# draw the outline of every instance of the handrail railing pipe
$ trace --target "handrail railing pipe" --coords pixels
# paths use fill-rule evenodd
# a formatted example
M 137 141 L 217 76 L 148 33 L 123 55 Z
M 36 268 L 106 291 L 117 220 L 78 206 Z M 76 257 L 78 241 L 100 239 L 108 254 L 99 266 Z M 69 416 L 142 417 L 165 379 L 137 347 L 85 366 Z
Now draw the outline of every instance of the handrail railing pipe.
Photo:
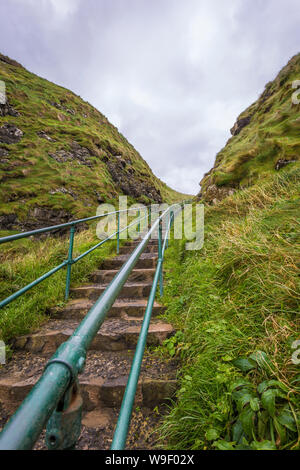
M 120 233 L 121 233 L 137 223 L 137 221 L 135 221 L 124 228 L 120 230 L 120 213 L 125 211 L 118 211 L 85 219 L 81 219 L 73 222 L 45 228 L 46 229 L 38 229 L 34 231 L 28 232 L 6 237 L 0 238 L 0 244 L 42 233 L 52 231 L 59 228 L 70 227 L 69 250 L 68 255 L 68 259 L 59 265 L 11 295 L 0 302 L 0 309 L 6 306 L 18 298 L 37 285 L 53 275 L 60 270 L 67 266 L 67 271 L 65 293 L 65 300 L 68 300 L 71 280 L 71 273 L 72 265 L 76 263 L 111 239 L 117 236 L 117 253 L 119 253 L 120 241 Z M 114 214 L 118 214 L 118 230 L 114 233 L 79 256 L 73 260 L 73 257 L 74 238 L 77 225 L 82 222 L 101 218 Z M 137 210 L 135 209 L 128 209 L 128 211 L 133 210 Z M 140 219 L 138 223 L 140 224 Z
M 84 369 L 87 351 L 109 311 L 142 254 L 146 248 L 152 235 L 168 212 L 170 207 L 153 225 L 136 248 L 77 328 L 69 340 L 60 346 L 47 364 L 43 374 L 15 413 L 10 419 L 0 434 L 0 450 L 9 449 L 31 449 L 49 420 L 46 441 L 50 449 L 64 449 L 74 446 L 80 434 L 81 410 L 82 406 L 78 386 L 78 374 Z M 133 366 L 133 371 L 130 375 L 133 384 L 138 380 L 139 372 L 147 335 L 157 285 L 161 270 L 164 248 L 161 241 L 160 256 L 140 336 Z M 63 417 L 70 411 L 72 419 L 72 427 L 69 420 L 64 421 Z M 131 395 L 136 387 L 132 386 L 130 391 L 126 391 L 126 396 Z M 69 246 L 69 260 L 64 265 L 71 260 L 71 246 Z M 77 407 L 74 412 L 74 402 Z M 130 402 L 135 399 L 131 397 Z

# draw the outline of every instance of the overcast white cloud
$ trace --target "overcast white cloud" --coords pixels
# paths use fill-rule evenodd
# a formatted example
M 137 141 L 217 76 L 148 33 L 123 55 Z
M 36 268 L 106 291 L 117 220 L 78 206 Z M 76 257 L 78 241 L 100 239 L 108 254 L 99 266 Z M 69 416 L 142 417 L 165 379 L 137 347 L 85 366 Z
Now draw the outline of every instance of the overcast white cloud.
M 198 192 L 200 179 L 213 165 L 216 153 L 224 146 L 230 135 L 229 131 L 239 113 L 256 99 L 264 87 L 300 48 L 300 11 L 299 0 L 180 0 L 0 0 L 0 50 L 20 62 L 32 71 L 72 90 L 93 104 L 111 120 L 143 156 L 157 175 L 175 189 L 190 193 Z

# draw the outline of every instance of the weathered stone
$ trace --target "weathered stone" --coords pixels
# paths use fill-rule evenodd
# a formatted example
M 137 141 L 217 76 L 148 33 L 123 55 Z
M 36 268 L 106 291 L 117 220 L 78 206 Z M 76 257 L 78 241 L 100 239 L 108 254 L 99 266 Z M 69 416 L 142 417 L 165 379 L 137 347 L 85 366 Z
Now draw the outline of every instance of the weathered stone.
M 18 143 L 21 139 L 23 135 L 23 132 L 14 125 L 12 124 L 7 123 L 0 127 L 0 141 L 1 143 L 10 144 Z
M 234 194 L 236 190 L 233 188 L 224 186 L 220 187 L 219 188 L 216 184 L 212 184 L 207 187 L 204 194 L 205 201 L 215 204 L 222 200 L 226 197 L 230 196 Z
M 41 131 L 40 131 L 36 134 L 40 137 L 49 141 L 50 142 L 56 142 L 56 140 L 51 138 L 48 134 L 45 133 L 47 132 Z
M 0 215 L 0 229 L 3 230 L 13 230 L 18 224 L 18 220 L 16 215 L 14 214 L 8 214 L 6 215 Z
M 294 163 L 297 161 L 295 160 L 279 159 L 276 164 L 275 166 L 275 170 L 278 171 L 282 168 L 288 165 L 289 164 Z
M 237 120 L 237 121 L 231 130 L 230 130 L 232 135 L 235 136 L 239 134 L 243 128 L 247 126 L 251 121 L 252 117 L 251 115 L 250 115 L 243 118 Z
M 73 142 L 71 146 L 71 151 L 60 150 L 55 153 L 49 153 L 49 156 L 54 159 L 59 163 L 63 163 L 71 161 L 76 161 L 80 164 L 85 165 L 89 167 L 93 167 L 94 162 L 90 160 L 92 155 L 90 151 L 86 148 L 80 146 L 77 142 Z
M 134 169 L 128 170 L 126 161 L 120 156 L 116 156 L 115 159 L 111 159 L 107 161 L 107 167 L 110 174 L 113 180 L 120 188 L 124 194 L 131 196 L 137 199 L 142 198 L 140 197 L 145 196 L 156 202 L 161 203 L 162 201 L 160 190 L 151 185 L 147 182 L 139 178 Z M 144 175 L 147 177 L 150 175 L 146 174 Z M 136 176 L 133 179 L 133 174 Z
M 9 155 L 9 151 L 8 150 L 4 148 L 0 148 L 0 157 L 4 157 Z M 5 163 L 10 161 L 8 160 L 6 160 Z M 5 161 L 1 161 L 2 164 Z
M 172 398 L 176 392 L 177 384 L 176 380 L 156 380 L 150 379 L 148 380 L 144 380 L 142 385 L 143 405 L 153 409 L 156 405 Z
M 0 102 L 0 116 L 4 117 L 8 115 L 11 116 L 15 117 L 19 117 L 20 115 L 20 113 L 13 108 L 7 101 L 5 104 L 1 104 Z

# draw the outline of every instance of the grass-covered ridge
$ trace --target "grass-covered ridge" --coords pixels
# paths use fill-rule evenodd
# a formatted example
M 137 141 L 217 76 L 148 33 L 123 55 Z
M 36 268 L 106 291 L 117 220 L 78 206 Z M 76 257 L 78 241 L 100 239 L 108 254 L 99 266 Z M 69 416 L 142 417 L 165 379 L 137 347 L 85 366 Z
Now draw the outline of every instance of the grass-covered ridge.
M 296 90 L 292 86 L 293 82 L 300 79 L 300 53 L 291 59 L 274 80 L 268 83 L 259 99 L 243 112 L 238 118 L 236 126 L 231 130 L 234 134 L 223 149 L 217 154 L 214 168 L 205 176 L 201 182 L 203 196 L 206 197 L 207 188 L 214 184 L 219 188 L 243 188 L 255 184 L 276 173 L 276 165 L 280 159 L 285 165 L 288 161 L 299 160 L 300 148 L 300 105 L 293 103 L 292 98 Z
M 165 303 L 167 307 L 166 319 L 178 328 L 177 336 L 166 343 L 166 350 L 181 357 L 180 386 L 177 397 L 163 426 L 162 433 L 171 449 L 299 449 L 300 425 L 299 367 L 292 362 L 293 342 L 299 338 L 299 197 L 300 175 L 299 166 L 287 169 L 262 186 L 257 185 L 225 199 L 216 206 L 206 208 L 205 235 L 204 248 L 198 252 L 184 251 L 185 242 L 176 241 L 171 243 L 166 258 L 166 278 Z
M 127 194 L 131 202 L 138 200 L 144 204 L 160 198 L 168 203 L 185 197 L 172 190 L 154 175 L 148 165 L 134 148 L 102 114 L 92 106 L 70 91 L 37 76 L 10 59 L 0 54 L 0 80 L 5 82 L 8 101 L 11 112 L 0 105 L 0 128 L 6 124 L 12 124 L 22 131 L 23 135 L 19 142 L 9 143 L 2 141 L 0 131 L 0 216 L 10 215 L 17 216 L 18 221 L 12 225 L 28 227 L 27 220 L 34 226 L 34 208 L 41 208 L 53 213 L 57 212 L 59 218 L 79 218 L 95 214 L 95 210 L 99 203 L 113 201 L 120 194 Z M 68 157 L 64 162 L 64 157 L 59 160 L 62 151 L 74 154 L 74 142 L 77 149 L 83 150 L 83 159 Z M 6 229 L 3 218 L 2 229 Z M 58 159 L 52 157 L 58 155 Z

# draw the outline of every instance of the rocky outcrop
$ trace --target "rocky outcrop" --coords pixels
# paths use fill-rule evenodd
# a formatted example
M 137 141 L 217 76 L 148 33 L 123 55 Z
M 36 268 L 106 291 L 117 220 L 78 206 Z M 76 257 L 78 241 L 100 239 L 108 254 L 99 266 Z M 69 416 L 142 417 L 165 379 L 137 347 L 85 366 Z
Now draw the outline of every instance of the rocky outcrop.
M 20 116 L 20 113 L 13 108 L 7 101 L 5 104 L 1 104 L 0 102 L 0 115 L 1 117 L 10 116 L 16 117 Z
M 219 187 L 215 184 L 212 184 L 207 187 L 206 188 L 204 194 L 201 191 L 198 195 L 198 198 L 201 199 L 203 198 L 207 203 L 212 204 L 216 204 L 220 201 L 224 199 L 225 197 L 230 196 L 234 194 L 236 190 L 234 188 L 226 187 L 225 186 Z
M 55 102 L 53 102 L 49 101 L 49 104 L 59 110 L 61 110 L 71 115 L 75 116 L 76 114 L 76 113 L 73 109 L 69 108 L 68 107 L 64 105 L 64 101 L 59 102 L 61 103 Z
M 7 64 L 12 66 L 17 67 L 23 68 L 23 66 L 21 64 L 14 60 L 0 53 L 0 61 L 1 61 Z
M 243 118 L 238 119 L 235 124 L 231 129 L 230 131 L 233 136 L 235 136 L 239 134 L 242 130 L 242 129 L 248 125 L 251 121 L 252 116 L 250 115 Z
M 1 127 L 0 128 L 0 141 L 1 143 L 10 144 L 14 144 L 19 142 L 23 136 L 23 132 L 13 124 L 6 123 Z
M 93 156 L 91 152 L 86 148 L 80 146 L 77 142 L 73 142 L 71 146 L 71 151 L 61 150 L 54 153 L 49 153 L 49 156 L 58 162 L 63 163 L 72 161 L 76 161 L 81 164 L 89 167 L 93 167 L 94 162 L 89 159 Z
M 0 158 L 3 157 L 5 157 L 9 155 L 9 151 L 8 150 L 4 148 L 0 148 Z
M 47 133 L 43 131 L 39 131 L 37 134 L 39 137 L 47 140 L 50 142 L 56 142 L 56 140 L 50 137 Z
M 52 195 L 59 194 L 63 194 L 72 196 L 75 200 L 78 199 L 77 195 L 71 190 L 69 190 L 63 187 L 59 188 L 57 188 L 49 191 L 49 194 Z
M 14 214 L 6 214 L 4 215 L 0 215 L 0 230 L 11 230 L 18 229 L 19 226 L 19 222 L 16 215 Z
M 287 165 L 293 163 L 294 163 L 298 160 L 291 160 L 283 159 L 279 159 L 276 164 L 275 166 L 275 170 L 278 171 L 282 168 L 283 168 Z
M 122 192 L 127 195 L 139 199 L 145 196 L 158 203 L 162 203 L 162 198 L 159 190 L 144 181 L 139 180 L 137 176 L 133 177 L 133 173 L 135 173 L 135 171 L 132 167 L 128 166 L 126 161 L 122 157 L 118 157 L 114 160 L 107 160 L 107 166 L 108 170 L 114 182 L 117 183 Z

